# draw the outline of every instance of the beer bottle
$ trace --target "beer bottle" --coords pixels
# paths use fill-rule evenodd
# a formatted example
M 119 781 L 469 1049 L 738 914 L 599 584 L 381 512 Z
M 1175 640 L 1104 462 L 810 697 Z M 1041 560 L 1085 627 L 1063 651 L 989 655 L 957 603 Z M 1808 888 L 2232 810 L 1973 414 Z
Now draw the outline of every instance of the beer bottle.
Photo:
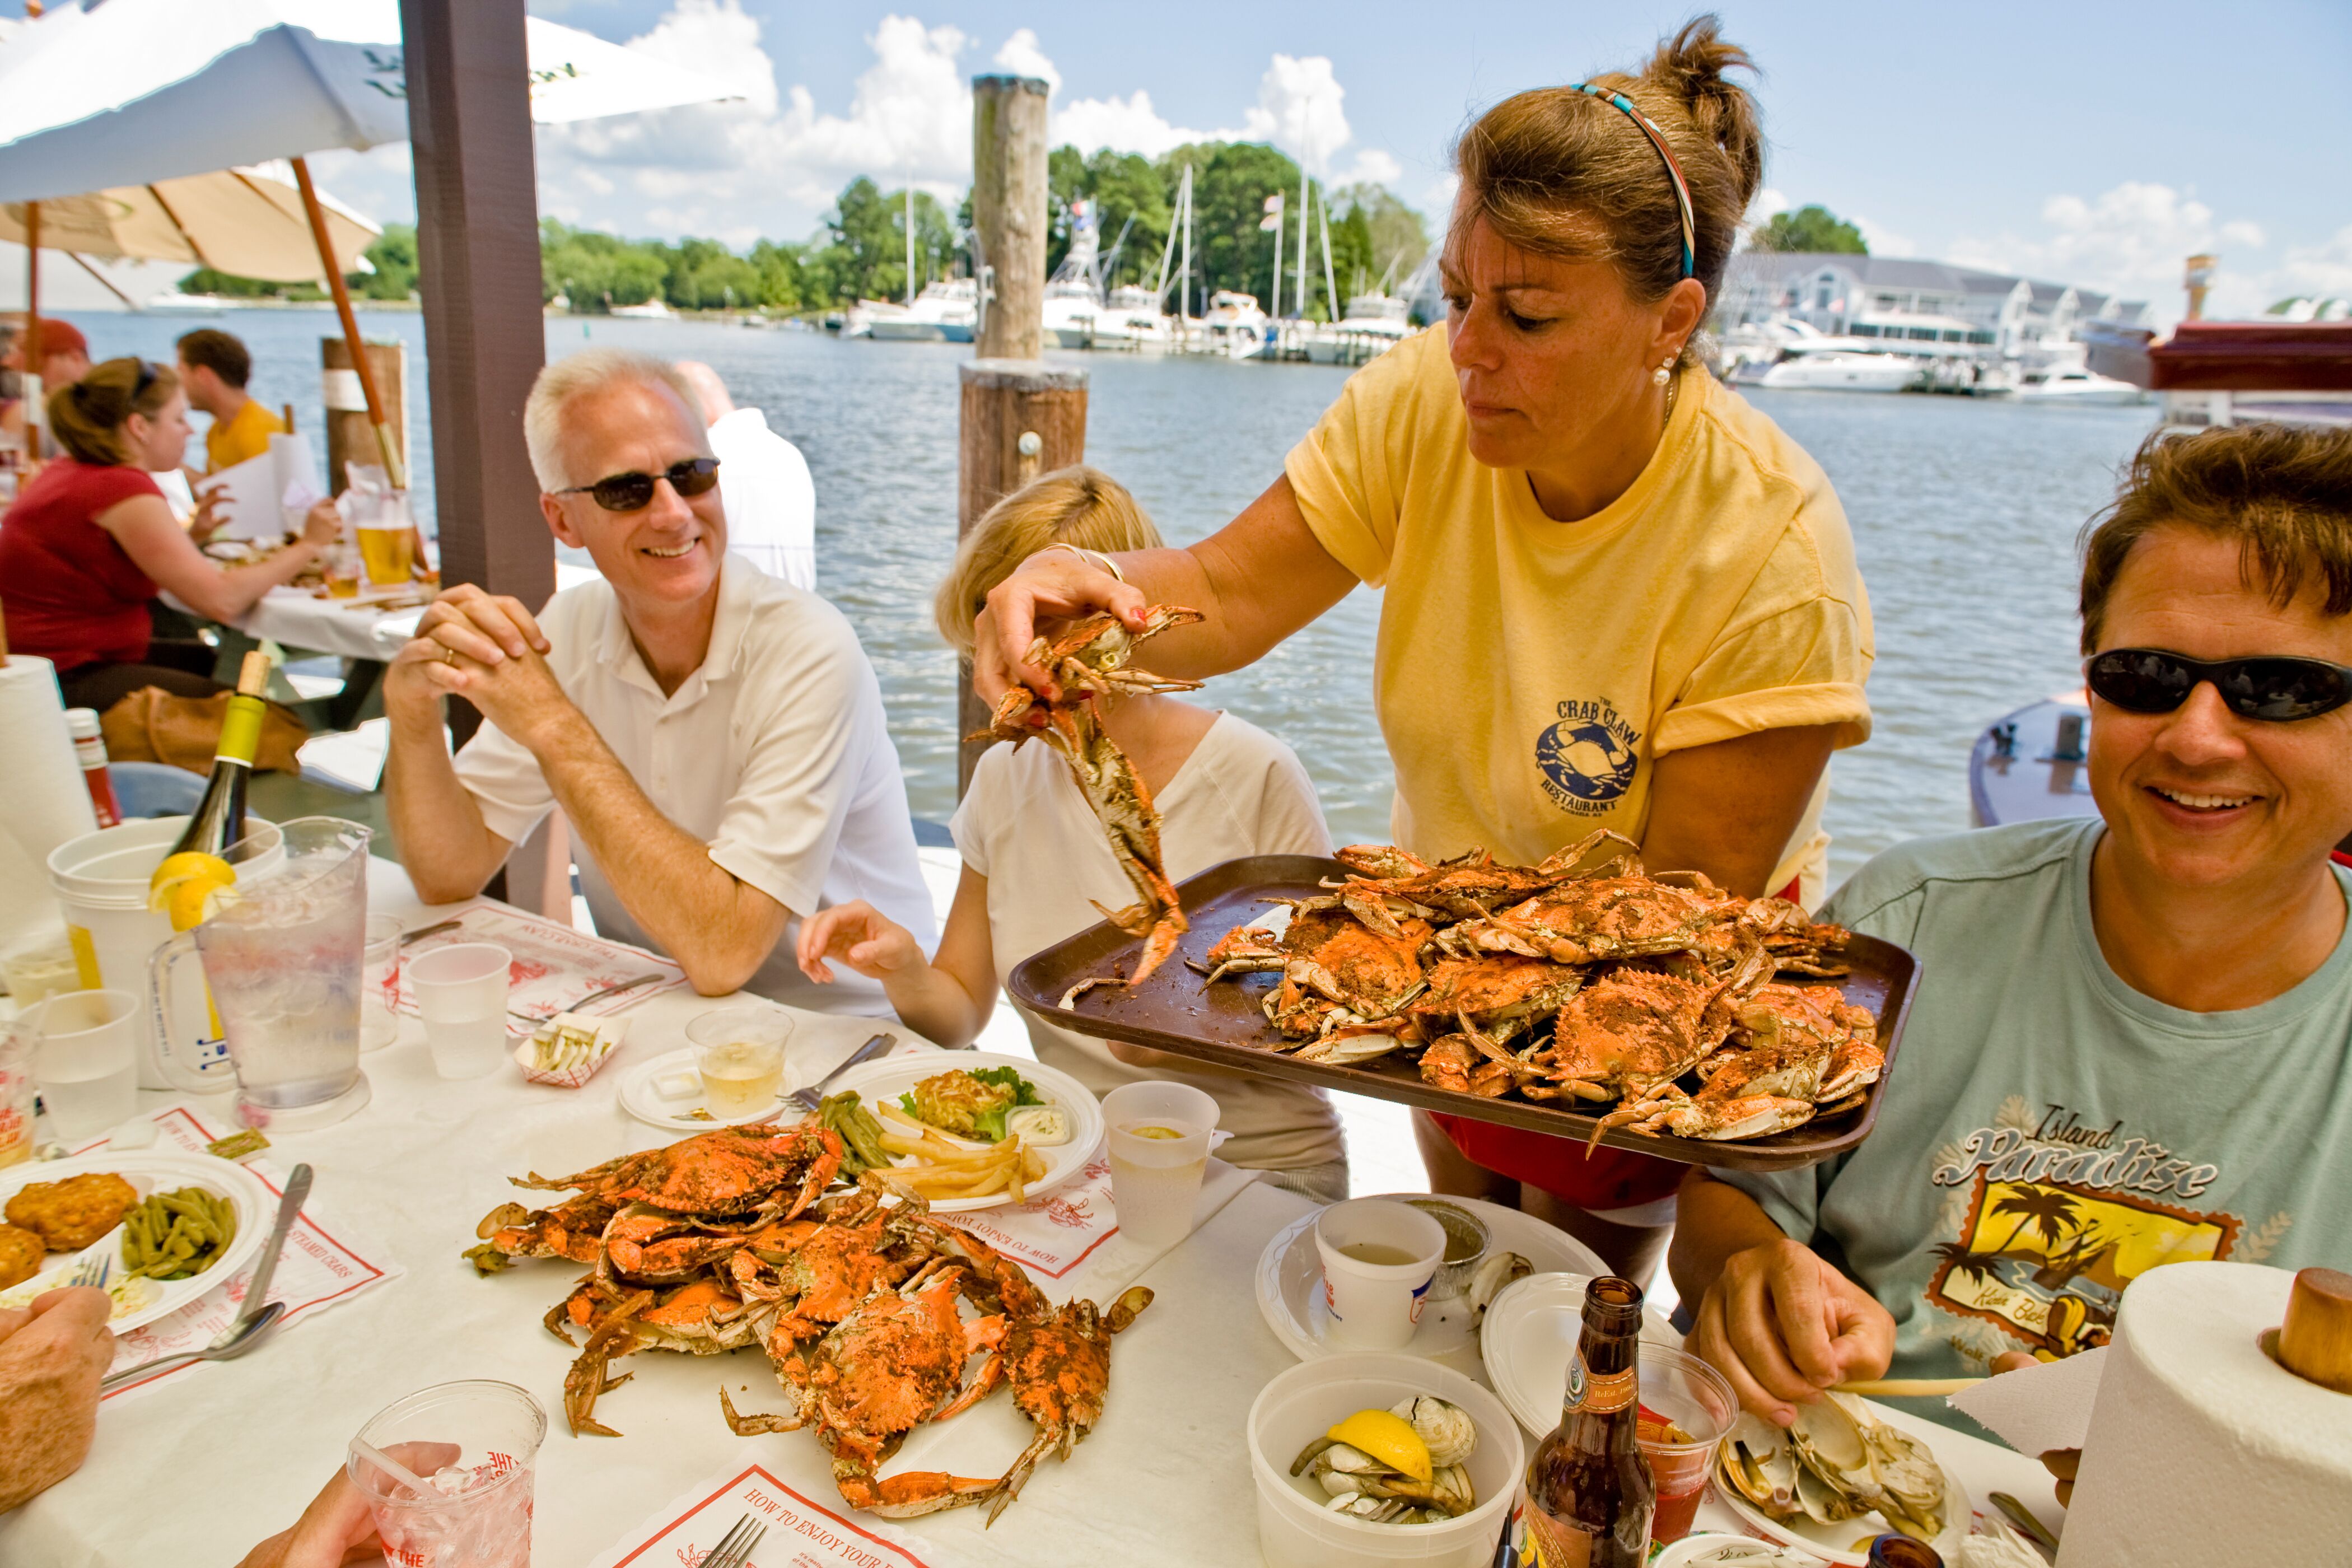
M 1540 1568 L 1639 1568 L 1646 1562 L 1656 1491 L 1651 1468 L 1638 1446 L 1637 1348 L 1642 1321 L 1643 1291 L 1630 1279 L 1606 1276 L 1587 1285 L 1579 1345 L 1569 1365 L 1560 1425 L 1538 1446 L 1528 1470 L 1526 1528 Z
M 1890 1533 L 1874 1538 L 1869 1545 L 1867 1562 L 1870 1568 L 1942 1568 L 1942 1557 L 1930 1546 L 1904 1535 Z

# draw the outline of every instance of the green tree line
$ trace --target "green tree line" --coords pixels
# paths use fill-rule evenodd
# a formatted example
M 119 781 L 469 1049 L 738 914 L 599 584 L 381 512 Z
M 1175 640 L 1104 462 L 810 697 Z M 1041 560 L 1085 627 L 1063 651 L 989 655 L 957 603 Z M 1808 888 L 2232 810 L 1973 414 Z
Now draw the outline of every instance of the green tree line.
M 901 299 L 908 292 L 906 190 L 887 191 L 862 175 L 845 186 L 816 234 L 799 243 L 762 239 L 740 254 L 714 239 L 630 239 L 545 218 L 541 221 L 542 299 L 589 314 L 658 300 L 676 309 L 808 313 L 845 306 L 862 298 Z M 1180 148 L 1157 160 L 1105 151 L 1088 157 L 1066 145 L 1051 153 L 1049 268 L 1059 266 L 1071 243 L 1073 203 L 1093 202 L 1105 249 L 1119 245 L 1105 283 L 1152 283 L 1158 273 L 1187 165 L 1194 180 L 1192 310 L 1198 314 L 1215 289 L 1235 289 L 1272 303 L 1275 235 L 1259 227 L 1268 195 L 1285 196 L 1283 296 L 1287 312 L 1297 258 L 1299 165 L 1266 144 L 1210 142 Z M 1343 299 L 1386 280 L 1392 287 L 1423 259 L 1431 243 L 1423 218 L 1383 187 L 1363 184 L 1327 193 L 1318 186 L 1307 263 L 1311 315 L 1326 317 L 1320 208 L 1328 201 L 1332 276 Z M 970 223 L 969 196 L 952 212 L 929 192 L 913 195 L 915 289 L 969 268 L 970 258 L 957 241 Z M 418 284 L 414 226 L 392 225 L 366 254 L 376 271 L 346 279 L 354 296 L 387 301 L 409 299 Z M 319 285 L 265 283 L 201 268 L 182 279 L 183 289 L 236 298 L 318 299 Z M 1176 309 L 1173 263 L 1166 308 Z

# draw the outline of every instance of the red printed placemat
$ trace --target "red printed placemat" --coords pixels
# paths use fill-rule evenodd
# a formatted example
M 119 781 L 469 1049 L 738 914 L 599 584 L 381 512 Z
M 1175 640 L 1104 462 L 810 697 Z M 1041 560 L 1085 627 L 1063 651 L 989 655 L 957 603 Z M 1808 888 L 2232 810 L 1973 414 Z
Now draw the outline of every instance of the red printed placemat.
M 877 1520 L 854 1521 L 841 1510 L 814 1502 L 756 1464 L 720 1482 L 685 1494 L 652 1516 L 632 1542 L 596 1560 L 593 1568 L 667 1568 L 701 1563 L 740 1522 L 748 1518 L 763 1530 L 751 1559 L 761 1568 L 929 1568 L 898 1532 Z
M 511 957 L 508 1030 L 513 1038 L 529 1037 L 535 1026 L 525 1018 L 542 1021 L 566 1010 L 594 1015 L 616 1011 L 685 983 L 682 967 L 673 961 L 633 946 L 606 941 L 501 903 L 480 900 L 460 908 L 452 918 L 458 923 L 418 939 L 404 948 L 393 1010 L 415 1017 L 416 1005 L 407 980 L 407 961 L 442 946 L 481 942 L 503 946 Z

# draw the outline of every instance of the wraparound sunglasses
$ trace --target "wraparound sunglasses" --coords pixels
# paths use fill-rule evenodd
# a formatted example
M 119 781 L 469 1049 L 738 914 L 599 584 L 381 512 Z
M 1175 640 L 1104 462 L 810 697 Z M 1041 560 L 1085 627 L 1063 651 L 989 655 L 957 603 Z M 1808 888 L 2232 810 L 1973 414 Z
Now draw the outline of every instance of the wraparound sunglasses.
M 681 497 L 689 498 L 705 493 L 717 485 L 719 462 L 716 458 L 699 458 L 673 464 L 658 476 L 635 470 L 608 477 L 588 485 L 572 487 L 559 490 L 558 494 L 587 493 L 604 510 L 628 513 L 650 505 L 657 479 L 666 479 Z
M 2127 711 L 2147 714 L 2171 712 L 2183 704 L 2200 683 L 2211 683 L 2231 713 L 2256 721 L 2284 722 L 2319 716 L 2352 701 L 2352 668 L 2303 657 L 2261 656 L 2207 662 L 2158 648 L 2124 648 L 2104 651 L 2085 662 L 2086 685 L 2102 700 Z

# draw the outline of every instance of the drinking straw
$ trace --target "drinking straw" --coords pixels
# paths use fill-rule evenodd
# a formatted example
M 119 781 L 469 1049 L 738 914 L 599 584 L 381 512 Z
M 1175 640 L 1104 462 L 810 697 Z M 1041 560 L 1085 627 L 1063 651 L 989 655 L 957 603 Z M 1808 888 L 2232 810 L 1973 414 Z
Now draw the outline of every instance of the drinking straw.
M 389 1475 L 411 1487 L 422 1498 L 433 1498 L 442 1495 L 425 1479 L 362 1438 L 354 1436 L 351 1443 L 352 1448 Z

